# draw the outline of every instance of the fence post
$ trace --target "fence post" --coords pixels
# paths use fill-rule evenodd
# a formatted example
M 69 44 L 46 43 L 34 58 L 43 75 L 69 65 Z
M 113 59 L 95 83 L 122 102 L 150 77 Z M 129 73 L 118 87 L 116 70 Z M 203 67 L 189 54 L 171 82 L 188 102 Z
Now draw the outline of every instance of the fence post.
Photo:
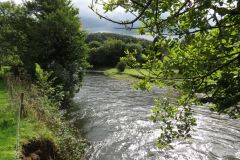
M 13 87 L 11 83 L 9 87 L 10 87 L 10 95 L 13 100 Z
M 23 101 L 24 95 L 25 94 L 21 93 L 20 98 L 20 105 L 18 105 L 17 110 L 17 130 L 16 145 L 16 160 L 20 160 L 19 154 L 20 152 L 20 123 L 23 111 Z
M 24 93 L 21 93 L 20 98 L 20 109 L 21 117 L 22 117 L 26 116 L 24 114 L 24 102 L 23 104 L 24 97 Z

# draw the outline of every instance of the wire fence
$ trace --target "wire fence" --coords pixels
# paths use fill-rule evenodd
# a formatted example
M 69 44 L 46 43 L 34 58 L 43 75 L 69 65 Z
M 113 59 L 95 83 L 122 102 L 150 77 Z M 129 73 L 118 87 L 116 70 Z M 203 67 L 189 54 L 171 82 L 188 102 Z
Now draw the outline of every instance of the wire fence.
M 16 86 L 17 88 L 16 84 L 19 84 L 20 87 L 23 83 L 24 82 L 20 80 L 20 78 L 9 75 L 7 76 L 5 76 L 4 79 L 7 85 L 8 90 L 10 97 L 11 106 L 15 109 L 16 113 L 16 149 L 16 153 L 15 158 L 16 160 L 20 160 L 20 153 L 21 148 L 20 143 L 21 135 L 20 131 L 21 127 L 21 118 L 24 117 L 24 93 L 20 91 L 21 92 L 17 91 Z

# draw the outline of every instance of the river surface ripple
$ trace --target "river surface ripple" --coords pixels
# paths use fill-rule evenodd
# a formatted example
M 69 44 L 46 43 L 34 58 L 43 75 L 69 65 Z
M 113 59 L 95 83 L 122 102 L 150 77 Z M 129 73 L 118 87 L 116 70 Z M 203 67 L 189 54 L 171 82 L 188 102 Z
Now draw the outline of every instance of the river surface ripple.
M 192 135 L 192 139 L 188 140 L 176 141 L 172 145 L 175 149 L 159 149 L 153 145 L 160 133 L 159 124 L 155 124 L 148 119 L 151 114 L 151 108 L 154 104 L 153 102 L 154 98 L 163 97 L 170 89 L 154 89 L 148 94 L 133 89 L 130 83 L 122 80 L 113 79 L 100 74 L 87 74 L 84 79 L 83 87 L 74 99 L 76 103 L 78 110 L 71 113 L 72 120 L 82 131 L 86 138 L 91 144 L 87 152 L 89 155 L 87 159 L 92 160 L 180 160 L 213 160 L 217 159 L 230 160 L 236 160 L 240 159 L 240 120 L 234 120 L 225 115 L 220 115 L 211 112 L 202 106 L 197 106 L 193 108 L 194 115 L 197 119 L 197 125 Z

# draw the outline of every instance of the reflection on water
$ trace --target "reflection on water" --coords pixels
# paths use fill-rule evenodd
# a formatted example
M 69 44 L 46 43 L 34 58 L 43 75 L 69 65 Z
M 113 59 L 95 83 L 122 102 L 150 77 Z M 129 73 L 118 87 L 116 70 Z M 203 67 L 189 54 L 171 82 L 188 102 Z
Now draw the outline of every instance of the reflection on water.
M 173 160 L 203 160 L 208 159 L 213 160 L 218 159 L 235 160 L 240 159 L 240 120 L 233 120 L 224 115 L 219 115 L 211 112 L 201 106 L 194 107 L 194 114 L 197 119 L 198 124 L 195 128 L 192 139 L 184 141 L 175 141 L 172 145 L 175 149 L 159 149 L 153 145 L 160 133 L 159 124 L 152 123 L 149 119 L 154 98 L 163 97 L 170 89 L 153 89 L 150 94 L 134 90 L 128 82 L 110 78 L 100 74 L 89 74 L 85 76 L 83 87 L 80 92 L 76 95 L 75 100 L 79 109 L 71 114 L 72 119 L 81 129 L 88 140 L 92 144 L 88 151 L 89 155 L 88 159 L 93 160 L 166 160 L 164 159 Z

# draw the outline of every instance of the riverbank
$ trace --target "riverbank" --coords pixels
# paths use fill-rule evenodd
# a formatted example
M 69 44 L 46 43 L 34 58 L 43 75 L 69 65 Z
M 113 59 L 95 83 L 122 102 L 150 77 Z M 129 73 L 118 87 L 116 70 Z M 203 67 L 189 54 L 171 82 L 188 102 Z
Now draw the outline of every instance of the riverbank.
M 52 141 L 55 141 L 55 137 L 53 134 L 46 125 L 42 122 L 37 120 L 36 118 L 28 116 L 20 121 L 20 128 L 19 133 L 20 133 L 19 137 L 18 137 L 17 132 L 18 119 L 17 115 L 18 115 L 17 111 L 19 106 L 10 102 L 11 101 L 7 91 L 6 83 L 1 79 L 0 80 L 0 160 L 9 160 L 16 159 L 17 155 L 20 155 L 21 146 L 18 151 L 16 147 L 17 143 L 17 139 L 19 138 L 20 147 L 21 145 L 28 143 L 28 139 L 33 139 L 46 138 Z
M 152 85 L 150 86 L 167 87 L 172 87 L 177 84 L 177 85 L 181 83 L 181 80 L 178 80 L 176 83 L 176 80 L 172 79 L 160 81 L 153 81 L 156 77 L 156 76 L 149 74 L 149 72 L 145 69 L 128 69 L 128 68 L 123 71 L 125 72 L 120 72 L 115 68 L 105 68 L 101 70 L 103 73 L 105 75 L 109 77 L 118 79 L 122 80 L 126 80 L 132 83 L 137 82 L 140 80 L 144 80 L 145 78 L 149 78 L 153 79 L 150 84 Z M 176 72 L 176 77 L 179 76 L 177 69 Z
M 119 71 L 115 68 L 106 68 L 108 69 L 103 69 L 103 71 L 104 75 L 114 78 L 126 80 L 132 81 L 136 81 L 140 79 L 142 79 L 145 77 L 143 76 L 148 74 L 147 70 L 143 69 L 138 70 L 134 69 L 125 69 L 124 72 L 117 72 Z
M 71 123 L 66 120 L 62 112 L 58 109 L 58 105 L 44 95 L 40 94 L 38 87 L 15 78 L 9 77 L 4 80 L 1 77 L 0 82 L 0 160 L 25 159 L 35 159 L 39 158 L 48 160 L 52 159 L 61 160 L 70 160 L 81 159 L 84 155 L 84 150 L 87 144 L 81 137 L 78 131 L 73 127 Z M 18 116 L 19 114 L 20 98 L 20 94 L 24 94 L 24 102 L 23 100 L 24 108 L 20 122 Z M 19 131 L 17 129 L 19 123 Z

